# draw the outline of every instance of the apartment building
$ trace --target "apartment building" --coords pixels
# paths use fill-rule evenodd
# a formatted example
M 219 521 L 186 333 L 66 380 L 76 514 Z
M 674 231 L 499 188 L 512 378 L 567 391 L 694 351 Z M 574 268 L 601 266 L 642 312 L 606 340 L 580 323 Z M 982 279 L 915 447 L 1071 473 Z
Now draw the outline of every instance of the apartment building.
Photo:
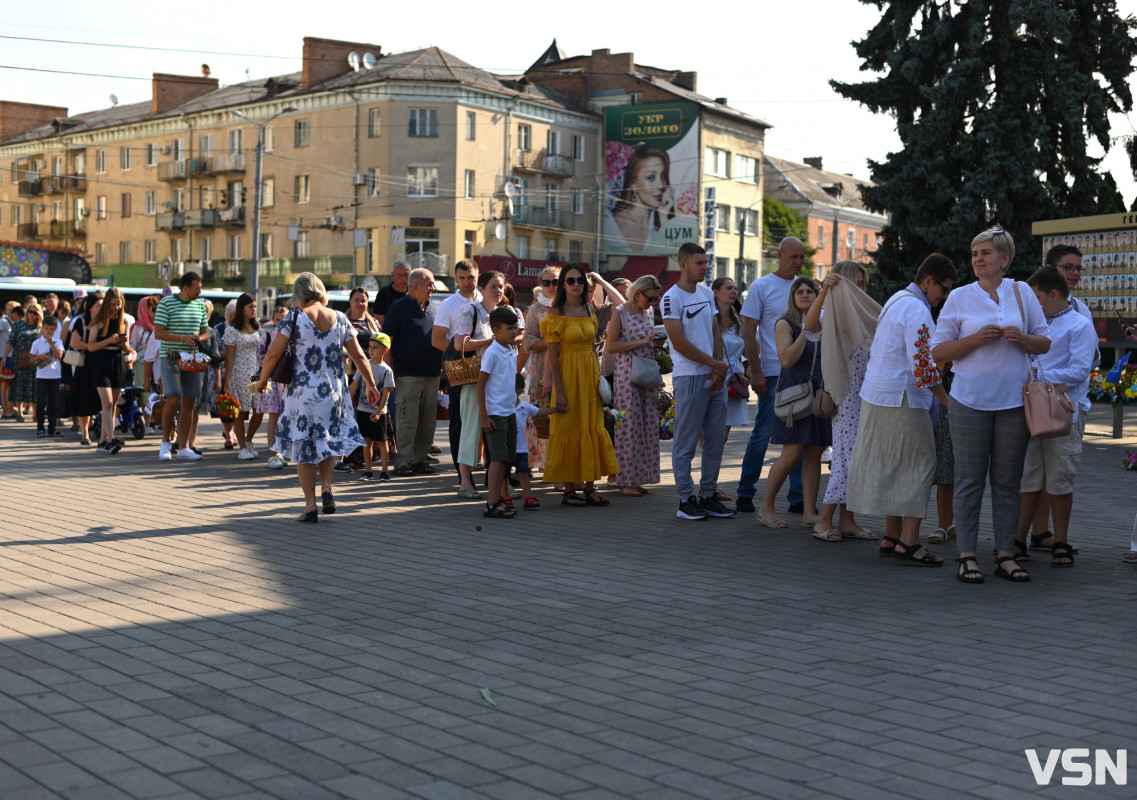
M 868 210 L 863 199 L 860 188 L 873 185 L 870 181 L 824 170 L 822 157 L 805 158 L 803 164 L 768 156 L 764 160 L 766 192 L 805 217 L 810 243 L 817 251 L 813 257 L 819 278 L 823 278 L 832 266 L 842 260 L 856 260 L 866 264 L 872 261 L 872 253 L 877 247 L 880 233 L 888 220 L 887 215 Z

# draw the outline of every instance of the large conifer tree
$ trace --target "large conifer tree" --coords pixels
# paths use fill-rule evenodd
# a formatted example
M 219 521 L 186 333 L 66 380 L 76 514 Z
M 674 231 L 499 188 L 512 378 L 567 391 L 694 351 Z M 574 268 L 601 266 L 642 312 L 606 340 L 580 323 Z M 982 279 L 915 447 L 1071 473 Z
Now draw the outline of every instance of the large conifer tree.
M 881 9 L 881 20 L 854 46 L 864 70 L 882 73 L 880 78 L 859 83 L 830 82 L 838 93 L 895 118 L 903 149 L 869 165 L 876 186 L 865 191 L 867 204 L 892 216 L 876 255 L 883 291 L 889 282 L 911 279 L 916 264 L 936 249 L 956 259 L 962 278 L 969 275 L 969 243 L 975 234 L 997 223 L 1013 233 L 1019 253 L 1013 265 L 1022 276 L 1041 262 L 1040 243 L 1029 235 L 1032 221 L 1125 210 L 1114 181 L 1086 151 L 1090 140 L 1109 147 L 1109 111 L 1129 111 L 1133 100 L 1127 81 L 1137 49 L 1134 19 L 1120 17 L 1112 0 L 860 0 Z

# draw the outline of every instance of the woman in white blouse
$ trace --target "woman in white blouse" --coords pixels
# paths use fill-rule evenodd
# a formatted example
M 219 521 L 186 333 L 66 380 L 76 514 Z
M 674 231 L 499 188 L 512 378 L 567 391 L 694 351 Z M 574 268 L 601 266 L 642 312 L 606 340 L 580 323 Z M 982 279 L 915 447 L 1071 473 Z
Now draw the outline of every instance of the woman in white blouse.
M 1023 390 L 1028 374 L 1030 355 L 1048 352 L 1050 343 L 1044 312 L 1030 286 L 1003 277 L 1016 252 L 1011 234 L 996 228 L 977 235 L 972 242 L 972 265 L 977 281 L 952 292 L 943 306 L 932 341 L 932 355 L 937 363 L 954 362 L 954 375 L 949 411 L 955 466 L 954 512 L 957 526 L 958 578 L 963 583 L 983 583 L 975 553 L 984 484 L 989 478 L 992 494 L 993 528 L 997 553 L 995 576 L 1017 582 L 1029 581 L 1029 574 L 1014 561 L 1013 550 L 1020 499 L 1019 491 L 1026 451 L 1030 436 L 1023 410 Z

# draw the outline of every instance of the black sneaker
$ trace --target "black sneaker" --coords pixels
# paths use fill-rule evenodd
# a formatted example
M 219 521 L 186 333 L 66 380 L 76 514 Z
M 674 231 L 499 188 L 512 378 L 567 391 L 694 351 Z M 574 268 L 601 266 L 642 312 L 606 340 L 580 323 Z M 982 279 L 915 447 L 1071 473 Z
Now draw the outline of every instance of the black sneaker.
M 109 443 L 104 441 L 100 441 L 96 447 L 96 451 L 102 453 L 110 455 L 111 451 Z
M 373 472 L 369 471 L 364 471 L 359 478 L 360 481 L 370 481 L 374 480 Z
M 691 496 L 680 504 L 676 517 L 689 520 L 700 520 L 705 519 L 707 513 L 700 504 L 697 497 Z
M 699 502 L 701 507 L 708 515 L 718 518 L 728 518 L 734 516 L 735 512 L 714 497 L 702 498 Z
M 62 437 L 62 432 L 58 430 L 52 430 L 48 432 L 48 437 Z
M 122 448 L 124 446 L 115 440 L 113 440 L 109 443 L 108 450 L 111 454 L 117 454 Z
M 380 473 L 378 480 L 380 482 L 391 482 L 391 477 L 389 473 L 385 471 Z
M 351 466 L 345 462 L 341 461 L 335 464 L 333 471 L 339 473 L 350 473 L 354 471 Z
M 735 503 L 735 508 L 736 512 L 747 513 L 753 513 L 755 509 L 752 498 L 739 496 Z

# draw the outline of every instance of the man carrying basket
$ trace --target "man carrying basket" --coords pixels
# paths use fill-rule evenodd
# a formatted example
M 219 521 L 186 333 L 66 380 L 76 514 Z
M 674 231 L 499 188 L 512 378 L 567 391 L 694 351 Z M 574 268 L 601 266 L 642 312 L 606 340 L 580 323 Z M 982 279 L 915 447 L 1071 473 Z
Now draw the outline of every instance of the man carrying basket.
M 162 415 L 163 437 L 158 459 L 171 460 L 171 433 L 175 419 L 179 419 L 177 438 L 176 457 L 183 460 L 200 460 L 202 456 L 188 447 L 188 437 L 192 429 L 192 417 L 196 400 L 201 397 L 204 371 L 194 369 L 196 362 L 183 361 L 181 353 L 198 354 L 198 342 L 209 339 L 208 315 L 205 304 L 200 298 L 202 283 L 199 274 L 189 271 L 181 277 L 179 294 L 162 297 L 154 316 L 154 337 L 162 343 L 159 358 L 164 396 L 168 398 L 180 398 L 180 402 L 165 402 Z

